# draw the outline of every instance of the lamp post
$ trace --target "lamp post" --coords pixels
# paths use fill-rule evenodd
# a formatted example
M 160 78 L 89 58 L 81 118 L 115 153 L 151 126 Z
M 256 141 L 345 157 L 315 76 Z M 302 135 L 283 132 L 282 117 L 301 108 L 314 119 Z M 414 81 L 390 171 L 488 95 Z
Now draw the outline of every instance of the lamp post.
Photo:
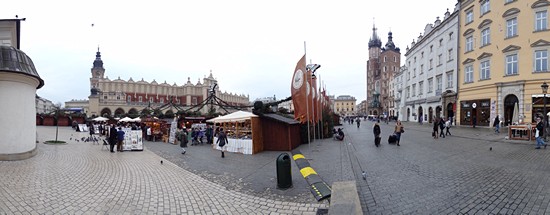
M 545 81 L 541 86 L 543 94 L 543 124 L 544 140 L 546 141 L 547 134 L 548 132 L 546 130 L 548 119 L 547 120 L 546 102 L 546 96 L 548 88 L 548 85 Z

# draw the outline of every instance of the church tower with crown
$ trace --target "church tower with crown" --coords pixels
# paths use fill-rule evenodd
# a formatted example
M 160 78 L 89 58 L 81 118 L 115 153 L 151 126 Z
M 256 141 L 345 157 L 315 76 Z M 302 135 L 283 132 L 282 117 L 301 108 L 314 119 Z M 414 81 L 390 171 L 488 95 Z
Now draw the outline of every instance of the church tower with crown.
M 400 49 L 396 47 L 393 41 L 393 35 L 391 31 L 388 34 L 388 41 L 383 48 L 381 38 L 377 34 L 377 28 L 373 24 L 373 33 L 368 43 L 369 53 L 369 59 L 367 62 L 367 81 L 366 87 L 367 99 L 367 109 L 366 111 L 368 115 L 383 116 L 396 116 L 394 101 L 394 95 L 392 95 L 391 84 L 393 80 L 394 73 L 398 72 L 400 68 Z

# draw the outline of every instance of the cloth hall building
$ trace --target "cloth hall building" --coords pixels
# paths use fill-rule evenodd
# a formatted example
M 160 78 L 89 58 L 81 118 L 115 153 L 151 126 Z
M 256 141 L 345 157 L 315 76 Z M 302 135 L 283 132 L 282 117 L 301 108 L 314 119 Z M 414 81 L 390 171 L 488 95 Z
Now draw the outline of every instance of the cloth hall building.
M 208 77 L 203 78 L 202 84 L 200 78 L 196 84 L 191 83 L 190 77 L 184 85 L 179 86 L 175 83 L 170 85 L 165 81 L 162 83 L 157 83 L 154 79 L 151 83 L 143 80 L 135 81 L 130 77 L 127 81 L 120 78 L 110 80 L 105 74 L 105 69 L 101 58 L 101 54 L 98 49 L 91 71 L 90 85 L 91 93 L 88 100 L 72 100 L 64 103 L 66 108 L 82 108 L 88 117 L 95 116 L 112 116 L 137 115 L 144 109 L 148 107 L 155 108 L 160 107 L 171 102 L 174 104 L 179 105 L 189 108 L 202 102 L 207 98 L 212 87 L 215 83 L 219 85 L 216 79 L 213 77 L 211 71 Z M 248 96 L 224 92 L 220 92 L 219 87 L 215 87 L 216 96 L 227 103 L 232 106 L 246 106 L 250 105 Z M 171 109 L 166 109 L 163 114 L 176 113 L 177 110 Z M 204 106 L 199 112 L 206 113 L 208 110 L 208 106 Z

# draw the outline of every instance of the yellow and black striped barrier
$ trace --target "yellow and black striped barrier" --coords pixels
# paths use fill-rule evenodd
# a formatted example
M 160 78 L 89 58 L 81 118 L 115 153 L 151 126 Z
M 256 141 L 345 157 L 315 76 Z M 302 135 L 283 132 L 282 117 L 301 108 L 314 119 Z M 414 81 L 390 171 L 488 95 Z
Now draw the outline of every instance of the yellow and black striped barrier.
M 317 201 L 321 201 L 325 199 L 330 198 L 331 194 L 331 189 L 314 170 L 304 156 L 299 150 L 292 150 L 293 159 L 298 167 L 302 175 L 310 186 L 310 190 L 317 200 Z

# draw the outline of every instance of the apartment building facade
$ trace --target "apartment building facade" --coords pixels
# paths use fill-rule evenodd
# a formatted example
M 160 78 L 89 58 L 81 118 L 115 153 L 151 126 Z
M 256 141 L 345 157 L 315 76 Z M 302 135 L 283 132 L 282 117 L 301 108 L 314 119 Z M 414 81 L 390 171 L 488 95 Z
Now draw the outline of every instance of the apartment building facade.
M 548 54 L 550 50 L 550 33 L 548 23 L 548 11 L 550 4 L 549 0 L 506 0 L 502 1 L 478 0 L 458 0 L 460 9 L 459 16 L 459 68 L 458 87 L 457 124 L 464 125 L 492 126 L 492 121 L 499 114 L 505 125 L 523 122 L 534 122 L 535 115 L 542 115 L 543 95 L 540 87 L 544 81 L 549 82 L 550 76 Z M 516 104 L 519 110 L 519 119 L 513 119 L 513 113 Z

